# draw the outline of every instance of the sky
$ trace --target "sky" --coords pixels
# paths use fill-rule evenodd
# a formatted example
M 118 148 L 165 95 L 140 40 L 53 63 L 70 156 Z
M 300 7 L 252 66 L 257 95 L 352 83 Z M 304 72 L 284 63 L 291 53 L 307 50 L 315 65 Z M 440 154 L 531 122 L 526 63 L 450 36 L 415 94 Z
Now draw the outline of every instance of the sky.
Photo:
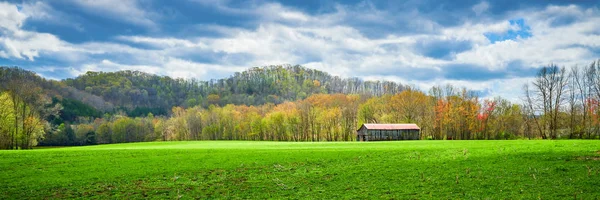
M 432 86 L 449 84 L 478 91 L 483 98 L 500 96 L 513 101 L 521 99 L 523 84 L 531 81 L 539 68 L 551 64 L 568 67 L 587 65 L 600 57 L 600 2 L 591 0 L 563 1 L 544 0 L 446 1 L 423 0 L 391 1 L 350 0 L 346 1 L 324 0 L 273 1 L 181 0 L 174 1 L 130 0 L 65 0 L 27 1 L 0 1 L 0 66 L 18 66 L 50 79 L 72 78 L 89 71 L 135 70 L 174 77 L 202 80 L 223 78 L 252 67 L 287 64 L 300 65 L 343 77 L 356 77 L 366 80 L 387 80 L 418 87 L 426 92 Z

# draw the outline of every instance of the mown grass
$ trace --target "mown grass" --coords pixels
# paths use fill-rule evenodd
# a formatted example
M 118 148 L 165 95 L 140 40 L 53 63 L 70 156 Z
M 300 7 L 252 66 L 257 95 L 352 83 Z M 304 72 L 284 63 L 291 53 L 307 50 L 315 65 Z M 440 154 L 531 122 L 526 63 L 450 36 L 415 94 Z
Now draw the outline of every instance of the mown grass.
M 0 199 L 83 198 L 112 199 L 132 199 L 143 198 L 172 199 L 212 198 L 223 199 L 241 198 L 346 199 L 486 199 L 546 199 L 567 198 L 600 199 L 600 141 L 567 140 L 553 141 L 516 141 L 405 141 L 362 143 L 354 142 L 302 143 L 235 141 L 164 142 L 121 144 L 32 150 L 28 151 L 0 151 Z

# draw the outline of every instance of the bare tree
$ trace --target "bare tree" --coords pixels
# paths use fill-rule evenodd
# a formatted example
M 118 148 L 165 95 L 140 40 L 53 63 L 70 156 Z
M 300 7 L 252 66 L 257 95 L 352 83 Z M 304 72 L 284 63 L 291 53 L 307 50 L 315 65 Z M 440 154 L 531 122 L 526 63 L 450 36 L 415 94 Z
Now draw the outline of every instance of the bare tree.
M 546 139 L 546 135 L 543 128 L 538 119 L 537 115 L 538 115 L 535 103 L 533 91 L 532 92 L 529 88 L 529 84 L 525 84 L 523 87 L 525 95 L 525 100 L 524 109 L 527 116 L 526 118 L 528 123 L 532 118 L 538 130 L 539 136 L 540 136 L 544 139 Z M 528 125 L 530 124 L 529 122 Z
M 542 119 L 543 128 L 549 130 L 549 137 L 553 139 L 557 137 L 559 111 L 563 102 L 565 97 L 563 95 L 566 89 L 568 81 L 565 75 L 566 71 L 564 67 L 560 67 L 551 64 L 550 66 L 544 67 L 539 71 L 533 84 L 535 88 L 538 97 L 541 101 L 541 108 L 543 112 Z M 543 139 L 547 137 L 542 134 Z
M 579 128 L 576 124 L 576 118 L 579 110 L 577 102 L 579 93 L 578 92 L 578 85 L 577 85 L 580 78 L 579 68 L 576 66 L 572 67 L 568 76 L 569 81 L 568 86 L 568 93 L 569 117 L 569 138 L 574 138 L 574 135 L 579 132 Z
M 543 130 L 548 129 L 550 134 L 546 135 L 542 130 L 542 138 L 547 138 L 548 136 L 554 140 L 558 135 L 557 131 L 558 129 L 558 118 L 560 109 L 565 99 L 564 94 L 567 88 L 568 81 L 568 77 L 565 76 L 566 71 L 564 67 L 560 67 L 551 64 L 551 65 L 542 68 L 538 73 L 533 83 L 534 87 L 533 93 L 529 89 L 527 85 L 525 89 L 527 102 L 532 112 L 538 111 L 542 111 L 541 116 L 542 116 L 540 125 Z M 537 102 L 532 98 L 534 93 L 538 100 Z
M 589 129 L 588 124 L 589 119 L 588 111 L 590 108 L 590 100 L 594 85 L 595 69 L 593 66 L 589 67 L 585 67 L 581 68 L 577 67 L 572 68 L 571 73 L 571 83 L 570 84 L 571 90 L 577 90 L 575 96 L 575 97 L 580 104 L 579 108 L 581 109 L 581 118 L 579 123 L 575 122 L 579 126 L 577 132 L 577 137 L 580 138 L 587 133 L 589 133 Z M 571 113 L 571 115 L 577 114 L 575 113 Z M 571 116 L 571 118 L 577 117 L 575 116 Z

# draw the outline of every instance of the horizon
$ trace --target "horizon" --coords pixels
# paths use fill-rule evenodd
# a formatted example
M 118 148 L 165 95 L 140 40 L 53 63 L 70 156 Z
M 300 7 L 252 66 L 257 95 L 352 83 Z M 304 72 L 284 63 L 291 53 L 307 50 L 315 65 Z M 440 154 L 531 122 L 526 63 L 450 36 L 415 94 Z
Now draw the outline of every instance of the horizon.
M 299 65 L 344 78 L 359 78 L 366 81 L 380 80 L 415 86 L 424 92 L 433 86 L 450 84 L 476 91 L 484 98 L 502 97 L 516 103 L 520 98 L 522 85 L 531 81 L 539 68 L 552 64 L 569 68 L 577 65 L 586 66 L 600 57 L 600 11 L 596 2 L 528 1 L 472 1 L 450 2 L 411 1 L 403 2 L 365 1 L 254 1 L 248 2 L 230 1 L 194 0 L 164 3 L 159 1 L 49 1 L 20 1 L 0 2 L 0 65 L 15 66 L 32 71 L 45 78 L 59 80 L 76 77 L 89 71 L 111 72 L 125 70 L 138 71 L 175 78 L 206 80 L 225 78 L 257 66 L 286 65 Z

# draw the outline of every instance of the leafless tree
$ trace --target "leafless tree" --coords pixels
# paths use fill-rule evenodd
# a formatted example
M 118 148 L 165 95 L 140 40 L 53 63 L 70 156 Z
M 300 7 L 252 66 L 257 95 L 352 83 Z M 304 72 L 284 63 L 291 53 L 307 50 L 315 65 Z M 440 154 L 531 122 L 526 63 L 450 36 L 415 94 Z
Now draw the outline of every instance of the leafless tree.
M 564 67 L 559 67 L 553 64 L 542 68 L 538 73 L 533 83 L 534 87 L 534 92 L 541 103 L 542 104 L 535 107 L 541 108 L 542 114 L 542 122 L 541 124 L 543 129 L 549 129 L 549 135 L 542 134 L 542 138 L 546 138 L 548 136 L 553 139 L 557 137 L 558 123 L 558 117 L 561 106 L 564 102 L 565 98 L 564 94 L 567 88 L 568 78 L 566 75 L 566 71 Z M 531 93 L 527 87 L 525 92 L 529 95 L 528 99 L 531 99 Z M 533 108 L 533 100 L 531 105 Z
M 543 128 L 538 119 L 539 111 L 537 108 L 536 103 L 537 102 L 534 98 L 535 96 L 533 92 L 529 88 L 529 84 L 525 84 L 523 87 L 525 95 L 524 104 L 524 110 L 527 116 L 526 118 L 528 125 L 532 124 L 528 122 L 530 122 L 532 118 L 538 130 L 539 136 L 540 136 L 544 139 L 546 139 L 546 135 Z

